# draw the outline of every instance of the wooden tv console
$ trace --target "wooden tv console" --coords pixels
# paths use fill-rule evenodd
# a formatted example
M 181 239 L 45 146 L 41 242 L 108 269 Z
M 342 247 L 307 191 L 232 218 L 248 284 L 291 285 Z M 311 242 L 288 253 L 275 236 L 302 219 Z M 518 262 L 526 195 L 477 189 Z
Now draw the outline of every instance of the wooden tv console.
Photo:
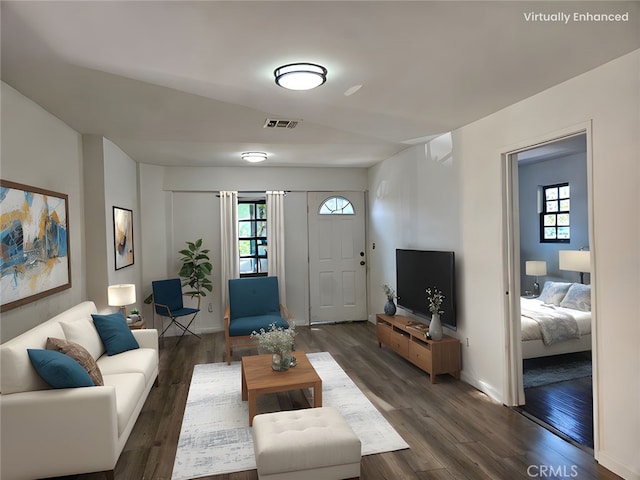
M 415 365 L 430 374 L 431 384 L 435 383 L 437 374 L 450 374 L 456 378 L 460 379 L 461 361 L 460 343 L 458 339 L 446 335 L 439 341 L 435 341 L 424 338 L 428 329 L 426 325 L 404 316 L 390 316 L 382 314 L 376 314 L 376 323 L 377 337 L 380 348 L 384 344 Z

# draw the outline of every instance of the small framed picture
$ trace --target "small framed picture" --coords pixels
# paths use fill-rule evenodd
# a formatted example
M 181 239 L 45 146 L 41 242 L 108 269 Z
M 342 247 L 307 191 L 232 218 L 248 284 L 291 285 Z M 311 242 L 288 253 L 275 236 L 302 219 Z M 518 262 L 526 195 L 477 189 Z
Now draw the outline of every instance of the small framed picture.
M 134 250 L 133 227 L 133 214 L 132 210 L 113 206 L 113 213 L 114 237 L 114 246 L 115 268 L 117 270 L 134 264 Z

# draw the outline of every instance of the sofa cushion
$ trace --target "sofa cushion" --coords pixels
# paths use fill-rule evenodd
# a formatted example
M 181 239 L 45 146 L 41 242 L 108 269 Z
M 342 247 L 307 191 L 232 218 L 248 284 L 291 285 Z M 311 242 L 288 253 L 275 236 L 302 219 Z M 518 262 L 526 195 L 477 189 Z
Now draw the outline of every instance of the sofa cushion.
M 92 357 L 96 360 L 106 351 L 90 316 L 75 320 L 63 321 L 60 323 L 64 332 L 64 338 L 69 341 L 79 344 L 89 351 Z
M 109 356 L 116 355 L 123 352 L 140 348 L 129 327 L 126 322 L 126 320 L 121 312 L 117 312 L 113 314 L 104 315 L 92 314 L 93 321 L 95 326 Z
M 229 332 L 230 336 L 248 336 L 254 331 L 259 332 L 261 328 L 267 331 L 270 325 L 274 324 L 278 327 L 285 328 L 289 327 L 288 323 L 279 315 L 262 315 L 237 318 L 230 321 Z
M 8 341 L 0 346 L 0 378 L 2 394 L 8 394 L 28 391 L 45 390 L 51 387 L 41 378 L 33 367 L 27 352 L 27 348 L 45 349 L 47 337 L 64 337 L 64 333 L 59 323 L 49 321 L 35 327 L 28 331 Z
M 110 386 L 115 387 L 116 399 L 116 405 L 118 425 L 118 435 L 120 436 L 124 431 L 135 409 L 137 404 L 141 401 L 145 386 L 145 380 L 143 375 L 139 373 L 125 373 L 117 374 L 103 375 L 105 386 Z
M 126 373 L 140 373 L 144 375 L 146 384 L 154 380 L 157 372 L 158 360 L 158 355 L 156 350 L 148 348 L 140 348 L 121 353 L 113 356 L 102 356 L 97 363 L 103 375 L 108 375 Z
M 27 351 L 31 361 L 38 374 L 53 388 L 71 388 L 93 386 L 95 385 L 93 381 L 85 369 L 76 361 L 72 358 L 58 351 L 42 349 L 28 349 Z
M 104 385 L 101 372 L 96 362 L 88 351 L 83 347 L 77 343 L 61 339 L 48 337 L 46 347 L 49 350 L 54 350 L 64 354 L 76 360 L 87 372 L 96 386 L 100 386 Z

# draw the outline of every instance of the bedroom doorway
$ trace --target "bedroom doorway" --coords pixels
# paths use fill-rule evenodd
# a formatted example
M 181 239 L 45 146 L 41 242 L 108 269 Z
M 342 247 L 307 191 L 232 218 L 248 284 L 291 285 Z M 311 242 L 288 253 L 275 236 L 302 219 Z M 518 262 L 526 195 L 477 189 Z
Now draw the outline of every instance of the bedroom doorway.
M 550 140 L 532 144 L 506 154 L 506 186 L 509 262 L 508 291 L 513 294 L 508 302 L 511 344 L 509 351 L 510 370 L 507 375 L 514 406 L 525 415 L 567 440 L 590 449 L 594 448 L 592 345 L 591 328 L 594 324 L 589 306 L 581 305 L 579 311 L 565 308 L 577 306 L 562 300 L 573 285 L 571 299 L 577 291 L 590 293 L 590 258 L 593 249 L 591 228 L 590 175 L 587 128 Z M 575 267 L 567 263 L 565 251 L 586 257 L 587 267 Z M 568 340 L 553 338 L 558 322 L 564 322 Z M 551 298 L 552 287 L 567 289 Z M 546 322 L 551 322 L 552 328 L 548 328 Z

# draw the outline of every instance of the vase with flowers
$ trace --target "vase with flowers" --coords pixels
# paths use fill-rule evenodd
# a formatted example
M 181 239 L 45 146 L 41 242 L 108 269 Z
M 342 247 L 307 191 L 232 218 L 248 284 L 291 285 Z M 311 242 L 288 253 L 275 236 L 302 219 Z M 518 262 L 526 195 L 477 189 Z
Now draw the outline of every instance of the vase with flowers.
M 295 323 L 291 322 L 289 328 L 276 327 L 276 324 L 271 324 L 268 330 L 261 328 L 259 332 L 253 330 L 251 337 L 257 341 L 259 349 L 265 351 L 272 353 L 272 369 L 275 371 L 284 371 L 295 365 L 296 361 L 292 354 L 294 344 L 295 330 Z
M 384 314 L 390 316 L 394 316 L 396 312 L 396 306 L 394 300 L 396 297 L 395 290 L 387 284 L 383 285 L 384 292 L 387 298 L 387 301 L 384 306 Z
M 445 297 L 443 293 L 434 287 L 434 288 L 426 288 L 427 299 L 429 307 L 429 311 L 431 312 L 431 320 L 429 326 L 428 334 L 431 339 L 435 341 L 441 340 L 443 336 L 442 323 L 441 325 L 440 315 L 445 312 L 440 309 L 442 303 Z

